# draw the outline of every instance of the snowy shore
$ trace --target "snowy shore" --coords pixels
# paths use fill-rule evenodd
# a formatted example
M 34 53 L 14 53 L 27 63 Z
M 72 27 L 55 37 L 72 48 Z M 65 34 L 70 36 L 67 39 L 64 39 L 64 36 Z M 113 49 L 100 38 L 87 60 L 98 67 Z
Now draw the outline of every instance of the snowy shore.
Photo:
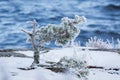
M 88 80 L 120 80 L 120 54 L 119 54 L 115 52 L 101 51 L 97 51 L 91 50 L 93 51 L 83 48 L 85 49 L 78 47 L 74 48 L 67 48 L 55 49 L 51 50 L 48 52 L 40 55 L 40 60 L 41 64 L 45 64 L 45 61 L 58 62 L 61 58 L 65 56 L 70 57 L 76 57 L 85 59 L 87 61 L 87 65 L 93 66 L 97 66 L 104 67 L 104 69 L 89 69 L 89 71 Z M 33 51 L 29 50 L 24 50 L 26 51 L 20 50 L 22 51 L 14 51 L 11 53 L 22 55 L 24 55 L 24 57 L 22 56 L 14 56 L 8 57 L 10 56 L 3 57 L 5 56 L 0 57 L 0 80 L 80 80 L 80 78 L 72 73 L 67 72 L 65 73 L 57 73 L 50 71 L 50 70 L 39 67 L 37 69 L 31 70 L 26 71 L 18 69 L 18 68 L 22 67 L 26 67 L 30 66 L 33 60 Z M 111 68 L 116 68 L 119 70 L 114 70 Z M 76 53 L 73 52 L 76 51 Z M 4 53 L 6 53 L 5 51 Z

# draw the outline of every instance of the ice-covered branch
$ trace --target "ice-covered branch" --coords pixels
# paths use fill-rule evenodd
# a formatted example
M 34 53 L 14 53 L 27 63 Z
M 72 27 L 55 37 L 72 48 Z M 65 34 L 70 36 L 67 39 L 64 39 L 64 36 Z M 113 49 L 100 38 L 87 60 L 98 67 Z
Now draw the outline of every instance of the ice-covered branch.
M 50 43 L 50 41 L 55 40 L 56 45 L 60 45 L 63 46 L 69 44 L 69 42 L 74 40 L 76 37 L 76 35 L 77 37 L 80 31 L 79 28 L 78 29 L 76 25 L 80 24 L 81 23 L 86 22 L 86 18 L 82 16 L 78 16 L 76 15 L 74 19 L 71 19 L 67 17 L 62 18 L 61 21 L 63 21 L 59 24 L 61 25 L 50 24 L 44 27 L 40 27 L 36 32 L 36 39 L 38 39 L 41 46 L 42 43 L 43 45 L 47 43 Z
M 20 30 L 29 35 L 33 34 L 32 33 L 24 29 L 22 29 Z

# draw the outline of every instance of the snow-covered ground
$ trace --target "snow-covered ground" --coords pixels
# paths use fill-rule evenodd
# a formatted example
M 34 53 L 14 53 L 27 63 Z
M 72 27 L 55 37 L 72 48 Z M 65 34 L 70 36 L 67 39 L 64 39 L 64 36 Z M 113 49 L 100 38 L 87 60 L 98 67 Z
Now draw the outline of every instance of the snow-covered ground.
M 48 53 L 41 54 L 40 59 L 40 60 L 42 64 L 46 61 L 50 61 L 57 62 L 63 57 L 65 56 L 70 57 L 75 57 L 79 58 L 84 59 L 86 60 L 88 65 L 94 66 L 98 66 L 106 68 L 104 69 L 89 69 L 89 71 L 88 80 L 120 80 L 120 70 L 117 71 L 113 70 L 107 70 L 105 69 L 114 68 L 120 68 L 120 54 L 114 52 L 100 51 L 89 51 L 88 49 L 82 50 L 82 48 L 77 47 L 75 48 L 66 48 L 50 50 Z M 17 68 L 24 67 L 29 67 L 31 64 L 33 60 L 33 58 L 29 58 L 7 57 L 0 57 L 0 80 L 81 80 L 77 76 L 72 73 L 68 72 L 64 73 L 57 73 L 50 71 L 50 70 L 39 67 L 36 69 L 25 71 L 27 70 L 21 70 Z M 31 51 L 17 51 L 17 53 L 22 53 L 26 55 L 31 57 L 33 56 L 33 52 Z

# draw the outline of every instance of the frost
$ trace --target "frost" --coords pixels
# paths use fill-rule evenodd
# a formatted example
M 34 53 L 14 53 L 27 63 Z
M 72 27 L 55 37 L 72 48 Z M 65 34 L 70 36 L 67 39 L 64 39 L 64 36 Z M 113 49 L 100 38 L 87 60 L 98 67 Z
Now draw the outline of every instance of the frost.
M 77 25 L 80 23 L 85 22 L 85 18 L 82 16 L 83 17 L 77 16 L 75 16 L 75 19 L 71 19 L 67 17 L 62 18 L 61 21 L 62 21 L 59 25 L 51 24 L 50 24 L 46 26 L 41 27 L 38 29 L 36 29 L 37 25 L 37 24 L 36 20 L 33 20 L 32 22 L 28 22 L 33 24 L 33 30 L 30 32 L 24 29 L 21 30 L 26 33 L 28 36 L 29 34 L 29 37 L 27 41 L 29 42 L 29 41 L 31 42 L 34 49 L 34 60 L 31 66 L 32 68 L 34 65 L 35 64 L 39 64 L 39 50 L 41 49 L 38 49 L 46 45 L 50 45 L 48 44 L 52 41 L 56 41 L 55 42 L 56 45 L 65 46 L 69 44 L 73 44 L 72 43 L 74 40 L 78 35 L 80 31 L 78 27 L 77 29 Z
M 63 21 L 59 24 L 61 25 L 50 24 L 46 26 L 42 27 L 41 27 L 37 30 L 35 35 L 37 40 L 38 40 L 40 45 L 45 45 L 43 44 L 49 43 L 53 40 L 55 40 L 55 44 L 57 45 L 64 46 L 70 44 L 71 44 L 72 40 L 73 42 L 76 37 L 76 35 L 77 37 L 80 31 L 79 28 L 78 29 L 76 25 L 80 23 L 82 23 L 86 21 L 85 17 L 81 16 L 77 16 L 76 14 L 75 19 L 71 19 L 67 17 L 62 18 L 61 21 Z
M 97 37 L 93 37 L 93 39 L 91 36 L 91 40 L 90 38 L 86 44 L 86 47 L 92 47 L 102 49 L 113 49 L 114 47 L 114 42 L 110 42 L 109 40 L 104 41 L 103 39 L 98 39 Z
M 91 37 L 90 40 L 89 38 L 87 43 L 86 41 L 86 47 L 92 47 L 100 49 L 120 49 L 120 39 L 117 39 L 116 41 L 116 45 L 115 43 L 113 39 L 113 37 L 111 41 L 107 40 L 109 39 L 106 40 L 100 39 L 96 37 Z
M 120 39 L 117 39 L 117 44 L 118 42 L 117 47 L 119 50 L 120 48 Z
M 57 65 L 55 66 L 60 67 L 67 69 L 72 73 L 77 75 L 77 76 L 81 78 L 81 80 L 87 80 L 87 76 L 89 71 L 88 72 L 87 65 L 87 64 L 85 60 L 83 59 L 79 59 L 71 57 L 73 58 L 66 57 L 62 57 L 64 58 L 61 58 Z

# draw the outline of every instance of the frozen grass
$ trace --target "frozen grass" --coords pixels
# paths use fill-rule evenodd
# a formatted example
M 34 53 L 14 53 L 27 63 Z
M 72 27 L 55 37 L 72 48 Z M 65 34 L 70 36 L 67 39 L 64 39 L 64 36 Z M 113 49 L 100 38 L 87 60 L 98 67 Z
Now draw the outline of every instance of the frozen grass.
M 90 40 L 89 38 L 87 43 L 86 41 L 86 47 L 91 47 L 101 49 L 120 49 L 120 40 L 118 39 L 117 38 L 117 42 L 116 45 L 114 41 L 112 37 L 112 41 L 100 39 L 96 37 L 91 37 Z

